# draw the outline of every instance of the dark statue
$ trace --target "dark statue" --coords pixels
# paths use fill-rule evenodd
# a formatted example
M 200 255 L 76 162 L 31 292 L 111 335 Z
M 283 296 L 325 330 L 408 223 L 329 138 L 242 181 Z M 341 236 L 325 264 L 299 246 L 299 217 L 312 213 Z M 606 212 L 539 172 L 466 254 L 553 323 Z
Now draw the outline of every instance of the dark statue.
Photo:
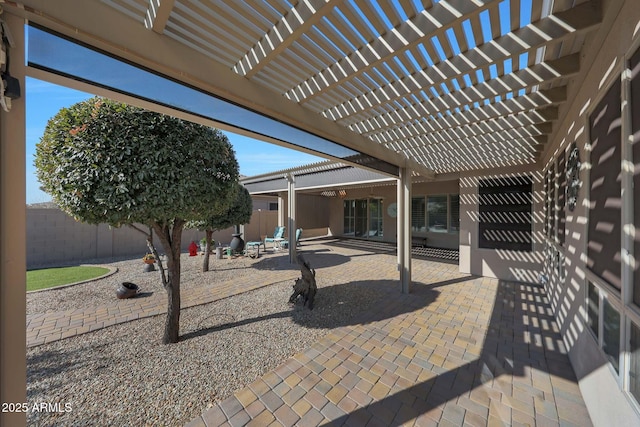
M 302 306 L 307 305 L 312 311 L 314 302 L 314 298 L 317 291 L 317 287 L 315 277 L 315 270 L 311 269 L 309 263 L 303 259 L 302 254 L 298 254 L 297 261 L 301 270 L 302 277 L 295 280 L 295 284 L 293 286 L 293 291 L 294 291 L 289 300 L 290 303 L 295 303 L 299 296 L 302 296 L 304 301 Z

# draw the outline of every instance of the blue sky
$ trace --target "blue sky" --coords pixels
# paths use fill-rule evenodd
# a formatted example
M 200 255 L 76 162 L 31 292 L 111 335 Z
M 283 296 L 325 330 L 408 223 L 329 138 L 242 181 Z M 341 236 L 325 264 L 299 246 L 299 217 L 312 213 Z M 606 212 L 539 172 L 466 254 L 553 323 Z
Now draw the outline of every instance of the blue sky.
M 27 171 L 26 182 L 26 200 L 28 204 L 50 201 L 51 197 L 39 189 L 40 185 L 36 177 L 34 162 L 35 147 L 42 135 L 49 119 L 55 115 L 60 109 L 91 97 L 91 94 L 70 89 L 32 78 L 26 78 L 27 119 L 26 140 L 26 167 Z M 232 143 L 236 152 L 236 156 L 240 165 L 240 173 L 249 176 L 302 165 L 319 161 L 324 159 L 288 149 L 228 132 L 225 132 Z

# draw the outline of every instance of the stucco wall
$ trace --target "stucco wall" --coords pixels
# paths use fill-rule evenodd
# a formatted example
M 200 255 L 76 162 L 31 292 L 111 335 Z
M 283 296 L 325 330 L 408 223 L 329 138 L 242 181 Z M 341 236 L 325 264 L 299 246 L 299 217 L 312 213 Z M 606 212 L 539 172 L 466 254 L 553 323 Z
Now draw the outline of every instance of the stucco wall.
M 581 170 L 582 187 L 580 191 L 577 207 L 573 212 L 566 210 L 566 241 L 564 247 L 557 247 L 566 257 L 566 278 L 561 279 L 557 273 L 556 264 L 551 262 L 547 269 L 550 279 L 546 289 L 557 319 L 592 420 L 596 426 L 640 426 L 640 416 L 618 384 L 614 373 L 585 324 L 584 317 L 587 284 L 585 260 L 588 220 L 586 191 L 588 187 L 588 165 Z M 542 166 L 546 164 L 575 140 L 578 145 L 583 162 L 588 159 L 587 143 L 588 135 L 588 115 L 613 78 L 619 78 L 624 56 L 632 46 L 633 38 L 638 38 L 640 33 L 640 7 L 637 1 L 603 1 L 604 21 L 600 29 L 586 40 L 581 63 L 582 73 L 568 85 L 568 110 L 560 112 L 557 136 L 550 144 L 543 158 Z

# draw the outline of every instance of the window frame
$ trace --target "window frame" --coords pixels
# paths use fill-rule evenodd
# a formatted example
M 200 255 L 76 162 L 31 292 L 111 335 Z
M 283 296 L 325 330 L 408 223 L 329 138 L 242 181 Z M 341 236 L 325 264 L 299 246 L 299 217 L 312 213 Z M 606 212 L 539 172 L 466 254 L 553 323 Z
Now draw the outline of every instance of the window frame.
M 625 346 L 622 340 L 626 336 L 623 330 L 623 323 L 626 323 L 623 314 L 624 310 L 621 302 L 617 297 L 615 288 L 603 281 L 597 276 L 591 272 L 587 271 L 585 294 L 584 309 L 585 316 L 583 322 L 585 328 L 596 343 L 607 363 L 609 369 L 623 391 L 628 391 L 623 389 L 623 385 L 625 381 L 625 375 L 629 373 L 623 370 L 626 355 L 624 350 Z M 618 371 L 612 364 L 609 356 L 604 349 L 604 336 L 605 332 L 604 321 L 604 307 L 605 301 L 616 311 L 620 317 L 620 324 L 619 328 L 620 332 L 619 340 L 620 344 L 618 360 Z M 589 284 L 592 284 L 598 293 L 598 305 L 597 309 L 598 313 L 598 329 L 597 336 L 592 330 L 587 318 L 589 310 L 588 305 L 590 301 L 588 293 Z M 640 409 L 640 402 L 637 407 Z
M 370 197 L 342 199 L 342 236 L 362 238 L 368 239 L 377 237 L 382 238 L 384 231 L 384 216 L 385 206 L 383 197 L 373 196 L 368 196 Z M 371 221 L 373 218 L 371 214 L 371 201 L 377 201 L 379 208 L 375 218 L 379 223 L 380 227 L 375 236 L 370 235 L 371 227 Z M 356 234 L 358 230 L 359 221 L 366 223 L 366 233 L 358 236 Z M 365 202 L 364 211 L 366 215 L 357 215 L 358 209 L 358 202 Z M 348 223 L 348 231 L 345 225 Z M 348 210 L 349 215 L 346 215 Z
M 429 233 L 442 234 L 442 235 L 449 234 L 459 234 L 460 222 L 459 214 L 460 212 L 460 193 L 438 193 L 436 194 L 424 194 L 412 196 L 411 217 L 411 227 L 412 233 L 418 233 L 421 235 Z M 446 197 L 446 231 L 442 232 L 432 231 L 429 230 L 429 216 L 428 203 L 430 197 Z M 414 200 L 419 200 L 420 198 L 423 202 L 424 212 L 423 222 L 421 223 L 424 227 L 424 231 L 416 230 L 414 228 L 414 219 L 413 215 L 414 211 L 413 206 Z M 458 229 L 452 229 L 452 200 L 453 196 L 458 196 Z

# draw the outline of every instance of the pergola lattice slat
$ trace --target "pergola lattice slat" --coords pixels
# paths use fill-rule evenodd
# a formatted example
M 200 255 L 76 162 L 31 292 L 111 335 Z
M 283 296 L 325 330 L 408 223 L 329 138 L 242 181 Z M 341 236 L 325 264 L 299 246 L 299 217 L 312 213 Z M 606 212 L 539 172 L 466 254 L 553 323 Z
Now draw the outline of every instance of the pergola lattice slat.
M 448 27 L 461 20 L 451 13 L 444 0 L 435 5 L 428 11 L 418 15 L 407 23 L 403 23 L 397 31 L 402 34 L 411 34 L 411 38 L 406 40 L 407 44 L 392 53 L 396 55 L 416 44 L 423 42 L 426 33 L 432 37 L 444 33 Z M 380 64 L 390 55 L 389 46 L 395 44 L 398 40 L 396 33 L 392 32 L 387 32 L 380 37 L 351 55 L 329 68 L 344 67 L 350 62 L 360 62 L 360 57 L 369 58 L 368 63 L 359 68 L 356 73 L 343 78 L 349 78 Z M 482 9 L 470 2 L 462 1 L 459 8 L 461 14 L 479 14 Z M 432 58 L 438 58 L 437 53 L 429 47 L 430 43 L 426 43 L 426 48 Z M 334 81 L 322 90 L 327 90 L 336 85 L 341 84 L 343 79 Z M 323 92 L 309 93 L 305 98 L 316 96 Z M 478 0 L 482 3 L 493 4 L 497 0 L 485 1 Z M 375 57 L 371 57 L 369 52 L 376 52 Z M 328 70 L 323 70 L 319 72 L 327 74 Z M 292 90 L 300 90 L 299 86 Z
M 584 25 L 571 32 L 555 17 L 546 18 L 514 33 L 499 38 L 492 43 L 479 46 L 448 61 L 443 62 L 412 76 L 415 80 L 420 79 L 419 84 L 421 89 L 426 89 L 460 75 L 471 75 L 479 68 L 490 66 L 507 59 L 517 60 L 518 56 L 526 52 L 531 52 L 537 48 L 561 42 L 567 37 L 581 31 L 586 31 L 594 25 L 600 22 L 599 14 L 587 14 L 590 4 L 583 4 L 576 15 L 586 15 L 592 19 L 574 19 Z M 458 70 L 455 75 L 450 74 L 449 69 Z M 409 79 L 405 78 L 405 84 L 410 83 Z M 568 16 L 574 17 L 575 15 L 569 13 Z
M 524 3 L 520 0 L 464 0 L 371 2 L 362 0 L 266 0 L 254 2 L 237 2 L 230 0 L 105 0 L 105 4 L 139 21 L 149 29 L 167 36 L 220 63 L 249 80 L 298 105 L 310 114 L 317 114 L 368 140 L 441 171 L 458 168 L 492 167 L 534 162 L 553 129 L 553 123 L 566 100 L 566 86 L 580 68 L 580 50 L 588 34 L 601 23 L 600 0 L 556 1 L 550 5 L 543 0 Z
M 412 120 L 425 116 L 433 116 L 440 112 L 450 111 L 456 107 L 460 109 L 470 108 L 486 99 L 492 99 L 498 97 L 504 97 L 509 93 L 525 89 L 569 75 L 578 71 L 577 59 L 573 56 L 552 64 L 539 64 L 528 69 L 522 70 L 505 77 L 506 83 L 499 79 L 495 79 L 480 85 L 461 91 L 447 94 L 440 97 L 433 97 L 418 104 L 414 104 L 421 113 L 416 115 L 411 115 Z M 522 86 L 508 86 L 514 82 L 526 84 Z M 386 94 L 377 98 L 390 99 Z M 339 109 L 331 112 L 337 117 Z M 371 103 L 371 98 L 366 102 Z M 501 102 L 500 107 L 505 106 Z M 557 66 L 560 70 L 556 71 Z M 342 118 L 336 120 L 342 121 Z

